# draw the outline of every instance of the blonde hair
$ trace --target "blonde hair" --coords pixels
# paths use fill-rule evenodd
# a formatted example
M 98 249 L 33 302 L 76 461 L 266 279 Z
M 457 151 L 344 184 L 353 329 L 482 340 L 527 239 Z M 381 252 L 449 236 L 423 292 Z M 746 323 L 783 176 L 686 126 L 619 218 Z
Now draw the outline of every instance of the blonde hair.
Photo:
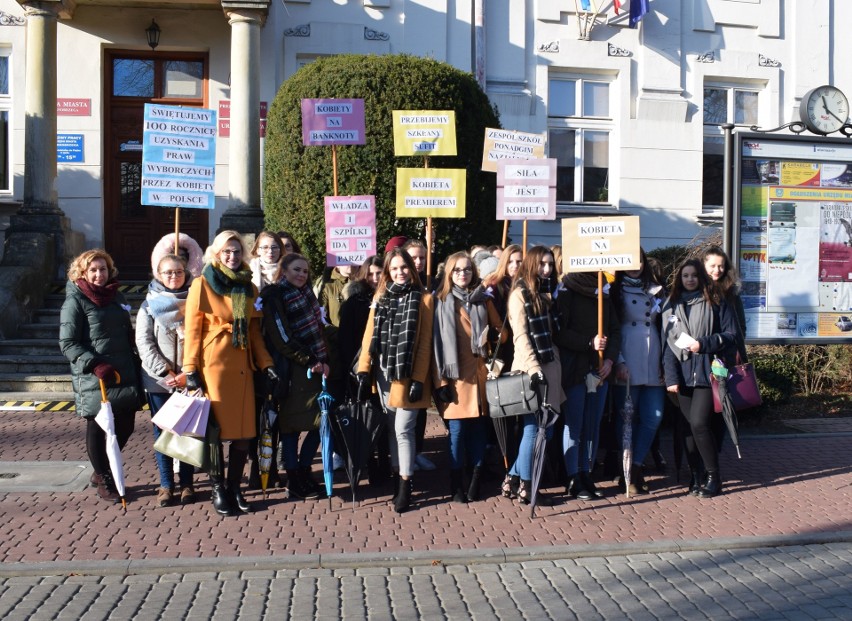
M 96 248 L 84 252 L 71 261 L 68 271 L 68 278 L 72 281 L 76 281 L 81 278 L 84 278 L 87 270 L 93 261 L 100 259 L 104 260 L 108 270 L 109 276 L 108 280 L 112 280 L 117 276 L 118 272 L 110 255 L 104 249 Z
M 220 252 L 229 241 L 234 240 L 239 243 L 242 252 L 243 262 L 247 260 L 248 256 L 245 242 L 242 236 L 239 232 L 232 230 L 225 230 L 216 235 L 213 241 L 205 251 L 204 258 L 204 263 L 218 263 L 218 255 Z

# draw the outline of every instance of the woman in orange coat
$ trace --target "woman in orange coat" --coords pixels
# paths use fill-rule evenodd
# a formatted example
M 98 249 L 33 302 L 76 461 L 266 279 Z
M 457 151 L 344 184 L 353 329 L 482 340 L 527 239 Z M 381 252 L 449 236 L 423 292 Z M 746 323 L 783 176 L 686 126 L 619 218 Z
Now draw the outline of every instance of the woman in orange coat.
M 424 291 L 411 258 L 405 250 L 396 247 L 387 254 L 368 320 L 358 363 L 359 399 L 364 399 L 370 371 L 375 368 L 375 379 L 383 406 L 388 414 L 388 426 L 396 432 L 390 434 L 392 466 L 399 481 L 393 500 L 395 510 L 399 513 L 406 511 L 410 503 L 415 454 L 415 426 L 418 410 L 430 406 L 433 314 L 434 309 L 432 296 Z
M 448 257 L 443 278 L 435 294 L 436 304 L 433 338 L 435 357 L 435 402 L 448 425 L 451 466 L 451 493 L 453 501 L 461 503 L 478 500 L 481 468 L 486 446 L 487 430 L 486 426 L 487 404 L 485 389 L 487 374 L 485 362 L 489 355 L 490 336 L 500 333 L 501 321 L 492 301 L 487 296 L 479 278 L 476 267 L 468 254 L 462 251 Z M 463 485 L 463 473 L 465 452 L 472 470 L 467 491 Z
M 231 440 L 226 490 L 222 473 L 210 472 L 213 506 L 219 515 L 233 515 L 237 510 L 247 513 L 250 509 L 239 488 L 248 454 L 249 441 L 256 436 L 255 395 L 252 371 L 264 368 L 271 383 L 277 381 L 272 359 L 265 346 L 260 329 L 261 313 L 254 307 L 258 289 L 251 282 L 252 272 L 244 260 L 245 248 L 240 234 L 234 231 L 223 231 L 217 235 L 207 252 L 207 261 L 200 278 L 194 280 L 189 290 L 186 307 L 184 365 L 188 389 L 203 388 L 211 402 L 211 412 L 221 429 L 221 440 Z

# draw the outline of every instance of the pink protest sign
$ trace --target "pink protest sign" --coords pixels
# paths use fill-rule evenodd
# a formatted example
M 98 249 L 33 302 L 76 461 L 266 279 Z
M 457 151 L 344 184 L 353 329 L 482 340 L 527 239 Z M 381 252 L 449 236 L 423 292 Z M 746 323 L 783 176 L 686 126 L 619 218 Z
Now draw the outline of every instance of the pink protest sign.
M 541 158 L 524 160 L 512 159 L 502 159 L 497 162 L 497 220 L 554 220 L 556 216 L 556 158 Z
M 365 122 L 364 99 L 301 99 L 303 145 L 308 146 L 343 145 L 365 145 Z
M 369 257 L 376 254 L 375 197 L 371 195 L 349 196 L 325 197 L 326 242 L 327 266 L 348 265 L 360 266 Z

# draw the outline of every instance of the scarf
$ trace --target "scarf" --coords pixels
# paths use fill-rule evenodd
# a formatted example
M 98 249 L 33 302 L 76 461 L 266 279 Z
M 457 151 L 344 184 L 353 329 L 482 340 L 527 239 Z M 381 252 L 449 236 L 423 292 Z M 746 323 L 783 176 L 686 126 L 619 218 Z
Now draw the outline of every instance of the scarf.
M 380 358 L 388 380 L 397 381 L 410 378 L 413 365 L 413 358 L 421 297 L 421 290 L 408 283 L 401 285 L 392 282 L 375 306 L 374 319 L 374 328 L 370 348 L 371 355 Z
M 692 355 L 691 351 L 682 349 L 674 343 L 683 332 L 697 340 L 713 333 L 713 318 L 712 305 L 707 302 L 702 291 L 698 290 L 693 292 L 684 292 L 678 301 L 673 305 L 668 301 L 663 310 L 663 320 L 667 344 L 681 361 L 685 361 Z
M 320 362 L 327 363 L 329 359 L 327 348 L 323 334 L 322 311 L 309 282 L 299 289 L 284 279 L 280 284 L 281 295 L 291 333 L 299 343 L 305 345 L 312 358 Z
M 597 272 L 580 272 L 578 273 L 570 273 L 566 275 L 563 282 L 566 287 L 574 292 L 587 297 L 597 298 L 598 292 L 598 279 Z M 607 296 L 609 292 L 609 286 L 604 279 L 604 296 Z
M 277 283 L 279 274 L 280 263 L 276 262 L 272 263 L 265 262 L 261 257 L 250 260 L 250 266 L 252 273 L 252 281 L 259 290 L 261 290 L 268 285 Z
M 104 307 L 113 302 L 118 291 L 119 285 L 118 281 L 114 280 L 102 286 L 93 284 L 82 278 L 75 280 L 75 283 L 83 294 L 98 307 Z
M 233 317 L 232 328 L 232 345 L 238 349 L 247 349 L 248 343 L 248 322 L 251 300 L 254 296 L 254 290 L 251 282 L 252 272 L 243 265 L 238 272 L 234 272 L 225 266 L 216 262 L 205 265 L 202 274 L 215 293 L 231 299 Z
M 175 290 L 167 288 L 163 283 L 155 279 L 149 284 L 146 300 L 151 317 L 167 332 L 175 333 L 182 338 L 185 315 L 185 309 L 191 275 L 187 272 L 187 280 L 181 288 Z
M 523 296 L 528 333 L 533 350 L 540 364 L 548 363 L 555 360 L 555 355 L 552 338 L 550 316 L 550 301 L 546 298 L 542 298 L 540 314 L 536 312 L 531 292 L 526 284 L 522 279 L 517 279 L 516 284 Z M 551 279 L 539 279 L 539 283 L 549 290 Z M 543 290 L 542 295 L 547 293 Z
M 436 299 L 436 320 L 433 325 L 434 347 L 439 372 L 441 377 L 454 380 L 459 378 L 457 331 L 455 307 L 460 304 L 471 320 L 471 338 L 470 343 L 471 353 L 475 356 L 487 357 L 484 345 L 483 333 L 487 328 L 486 292 L 481 285 L 471 289 L 463 289 L 454 285 L 450 296 L 444 300 Z

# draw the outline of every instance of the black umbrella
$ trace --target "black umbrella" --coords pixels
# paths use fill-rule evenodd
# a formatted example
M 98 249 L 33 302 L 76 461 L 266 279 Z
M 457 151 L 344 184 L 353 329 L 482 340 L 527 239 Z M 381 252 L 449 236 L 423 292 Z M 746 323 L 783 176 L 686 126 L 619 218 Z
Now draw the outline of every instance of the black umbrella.
M 381 407 L 377 407 L 371 400 L 360 402 L 349 398 L 334 410 L 332 418 L 332 428 L 338 453 L 344 461 L 344 466 L 349 479 L 352 493 L 353 509 L 355 500 L 355 492 L 362 473 L 366 466 L 378 437 L 385 427 L 385 417 Z
M 499 447 L 503 456 L 504 466 L 507 472 L 509 468 L 508 463 L 507 440 L 507 425 L 506 421 L 507 417 L 491 418 L 494 427 L 495 433 Z
M 537 423 L 537 427 L 533 451 L 532 465 L 531 496 L 530 507 L 531 505 L 531 517 L 534 517 L 537 498 L 537 493 L 543 469 L 546 453 L 547 429 L 555 423 L 558 417 L 558 414 L 547 401 L 547 387 L 545 386 L 540 408 L 535 414 Z
M 713 374 L 711 381 L 716 384 L 717 392 L 722 408 L 722 416 L 732 441 L 737 451 L 738 458 L 741 458 L 738 436 L 738 421 L 735 408 L 730 394 L 727 389 L 727 379 Z

